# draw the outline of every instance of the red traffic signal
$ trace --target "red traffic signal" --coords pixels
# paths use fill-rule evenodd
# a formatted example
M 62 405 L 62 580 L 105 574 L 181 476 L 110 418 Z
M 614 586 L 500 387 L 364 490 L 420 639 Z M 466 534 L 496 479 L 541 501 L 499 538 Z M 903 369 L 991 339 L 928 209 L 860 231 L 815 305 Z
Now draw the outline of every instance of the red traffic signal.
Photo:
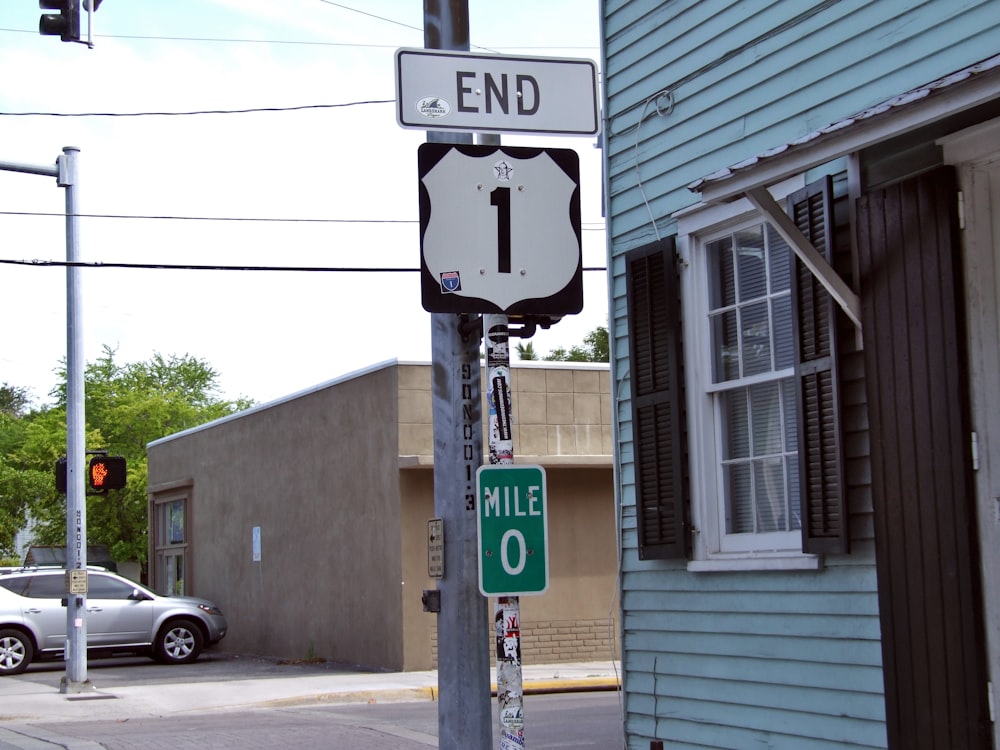
M 97 455 L 90 460 L 88 471 L 88 481 L 91 488 L 98 491 L 104 491 L 112 489 L 123 489 L 126 485 L 126 462 L 124 457 L 118 456 L 103 456 Z

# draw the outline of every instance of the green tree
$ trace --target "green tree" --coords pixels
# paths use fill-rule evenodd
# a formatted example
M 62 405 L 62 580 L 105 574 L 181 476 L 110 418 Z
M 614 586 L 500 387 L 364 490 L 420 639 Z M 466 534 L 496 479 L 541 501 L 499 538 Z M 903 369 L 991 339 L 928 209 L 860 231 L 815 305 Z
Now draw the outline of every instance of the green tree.
M 253 405 L 248 399 L 222 400 L 217 383 L 218 375 L 205 361 L 186 355 L 182 357 L 156 354 L 147 362 L 123 364 L 116 361 L 114 350 L 106 346 L 99 358 L 85 367 L 85 414 L 87 421 L 86 447 L 90 450 L 107 450 L 110 454 L 125 456 L 128 467 L 128 483 L 125 489 L 87 498 L 88 544 L 108 544 L 115 559 L 147 561 L 146 443 L 230 414 Z M 40 544 L 65 545 L 65 498 L 54 491 L 54 462 L 66 452 L 66 369 L 61 370 L 61 383 L 52 391 L 56 404 L 19 417 L 16 424 L 0 421 L 0 520 L 10 518 L 13 530 L 22 528 L 28 514 L 35 521 L 34 540 Z M 0 552 L 11 549 L 13 532 L 9 544 L 0 533 Z
M 520 361 L 535 361 L 539 359 L 537 353 L 534 349 L 532 342 L 524 343 L 519 342 L 515 347 Z
M 564 347 L 559 347 L 553 350 L 542 359 L 548 361 L 595 362 L 610 362 L 609 336 L 608 329 L 602 325 L 586 335 L 582 345 L 576 345 L 567 351 Z
M 12 417 L 21 417 L 26 411 L 31 402 L 31 398 L 28 389 L 24 387 L 12 386 L 5 382 L 0 388 L 0 413 Z

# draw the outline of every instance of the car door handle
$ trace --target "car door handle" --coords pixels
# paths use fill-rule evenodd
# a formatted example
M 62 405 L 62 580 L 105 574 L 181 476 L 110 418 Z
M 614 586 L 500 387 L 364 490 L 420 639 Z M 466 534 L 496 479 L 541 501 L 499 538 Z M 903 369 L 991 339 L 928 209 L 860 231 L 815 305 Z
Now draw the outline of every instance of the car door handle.
M 95 612 L 99 612 L 103 611 L 101 607 L 91 607 L 87 609 L 88 614 L 89 613 Z
M 42 610 L 37 608 L 27 608 L 25 611 L 30 614 L 39 614 L 43 611 Z

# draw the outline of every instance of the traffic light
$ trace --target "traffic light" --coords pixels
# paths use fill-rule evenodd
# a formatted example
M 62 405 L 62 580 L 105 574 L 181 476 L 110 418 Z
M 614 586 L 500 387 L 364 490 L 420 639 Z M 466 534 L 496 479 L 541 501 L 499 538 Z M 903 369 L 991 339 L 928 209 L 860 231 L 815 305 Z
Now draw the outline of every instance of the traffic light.
M 126 484 L 126 462 L 123 456 L 113 456 L 97 455 L 90 459 L 88 471 L 88 479 L 89 485 L 93 490 L 102 492 L 112 489 L 123 489 Z
M 55 472 L 56 491 L 62 494 L 67 494 L 67 459 L 63 457 L 56 460 Z
M 39 8 L 46 10 L 55 10 L 59 13 L 45 14 L 41 15 L 39 23 L 39 34 L 44 35 L 59 35 L 63 41 L 80 42 L 80 0 L 39 0 Z

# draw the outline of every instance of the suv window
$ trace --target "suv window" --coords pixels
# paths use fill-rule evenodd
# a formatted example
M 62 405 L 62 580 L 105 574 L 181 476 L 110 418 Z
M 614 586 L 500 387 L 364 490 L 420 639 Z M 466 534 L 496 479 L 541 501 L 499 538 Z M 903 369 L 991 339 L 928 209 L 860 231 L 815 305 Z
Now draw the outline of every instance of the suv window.
M 60 598 L 66 595 L 66 590 L 64 574 L 42 574 L 27 576 L 24 578 L 29 582 L 23 595 L 32 598 L 44 598 L 49 599 Z
M 24 595 L 24 591 L 30 578 L 23 576 L 18 576 L 16 577 L 0 577 L 0 586 L 18 595 Z
M 88 597 L 91 598 L 127 600 L 131 597 L 135 587 L 119 580 L 102 575 L 97 575 L 91 574 L 88 579 Z

